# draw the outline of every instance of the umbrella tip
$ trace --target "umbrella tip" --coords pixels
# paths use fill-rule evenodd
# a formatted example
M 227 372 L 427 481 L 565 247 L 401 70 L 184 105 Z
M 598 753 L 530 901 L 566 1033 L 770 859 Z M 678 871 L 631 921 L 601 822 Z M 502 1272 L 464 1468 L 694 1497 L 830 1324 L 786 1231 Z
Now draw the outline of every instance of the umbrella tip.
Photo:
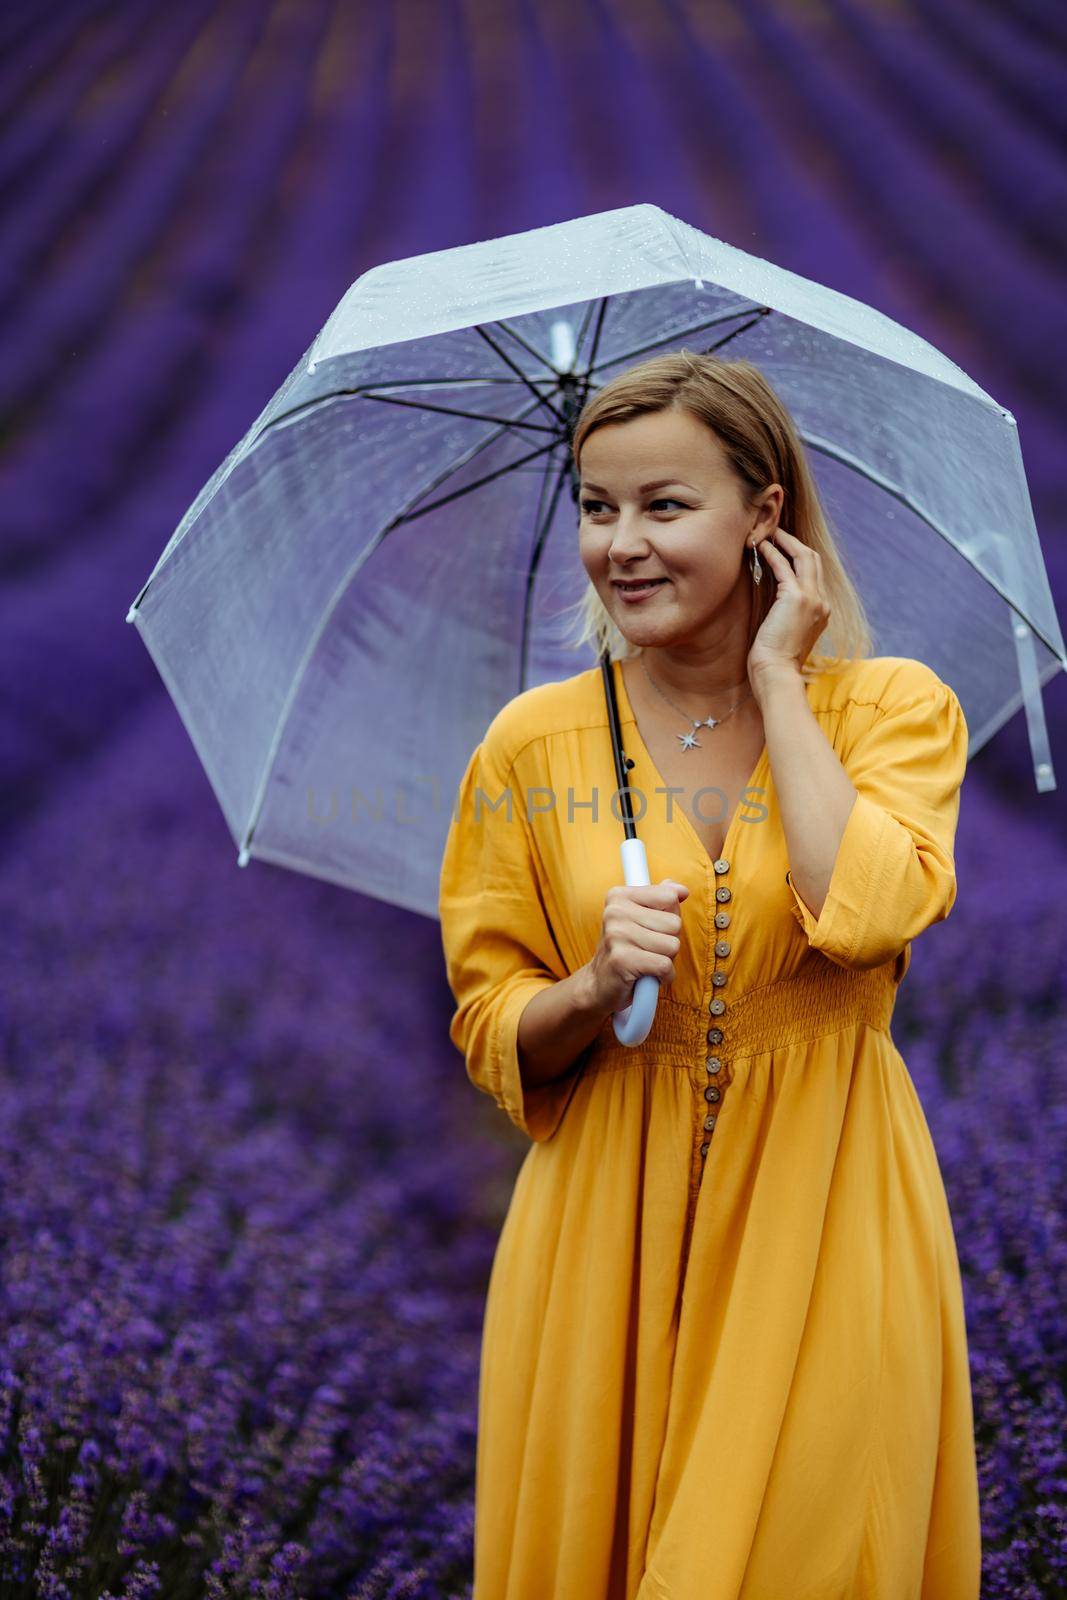
M 125 619 L 128 623 L 132 623 L 135 618 L 137 609 L 135 604 L 130 606 Z
M 247 865 L 250 858 L 250 853 L 246 845 L 239 848 L 238 859 L 238 866 L 243 867 Z

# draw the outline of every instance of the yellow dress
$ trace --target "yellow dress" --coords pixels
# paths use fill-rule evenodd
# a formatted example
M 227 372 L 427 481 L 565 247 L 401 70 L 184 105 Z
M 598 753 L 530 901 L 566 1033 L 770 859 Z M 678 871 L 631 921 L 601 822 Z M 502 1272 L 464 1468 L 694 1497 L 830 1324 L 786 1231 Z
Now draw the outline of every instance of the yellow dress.
M 477 1443 L 473 1600 L 978 1600 L 980 1562 L 979 1501 L 962 1284 L 943 1180 L 922 1106 L 889 1026 L 914 936 L 949 913 L 956 895 L 953 849 L 969 734 L 957 696 L 923 662 L 882 656 L 854 661 L 807 684 L 808 703 L 858 791 L 818 919 L 794 889 L 766 745 L 714 863 L 679 805 L 669 816 L 663 781 L 644 746 L 617 661 L 612 667 L 637 822 L 654 883 L 667 875 L 689 886 L 674 984 L 661 990 L 653 1031 L 636 1049 L 619 1045 L 610 1019 L 562 1079 L 526 1089 L 517 1070 L 516 1025 L 530 997 L 590 960 L 598 943 L 606 889 L 622 881 L 614 769 L 600 667 L 521 693 L 500 710 L 470 758 L 456 801 L 441 870 L 439 907 L 447 975 L 457 1006 L 449 1031 L 471 1078 L 529 1138 L 495 1253 L 484 1315 Z

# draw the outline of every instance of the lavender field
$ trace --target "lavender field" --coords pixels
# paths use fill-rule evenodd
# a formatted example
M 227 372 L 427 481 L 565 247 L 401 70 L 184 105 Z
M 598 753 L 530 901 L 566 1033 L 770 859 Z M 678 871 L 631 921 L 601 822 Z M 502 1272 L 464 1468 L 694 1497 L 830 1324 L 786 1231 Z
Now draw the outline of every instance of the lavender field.
M 876 305 L 939 345 L 1016 415 L 1046 560 L 1061 616 L 1067 587 L 1067 20 L 1053 0 L 820 0 L 197 0 L 169 9 L 140 0 L 11 1 L 0 14 L 0 889 L 4 951 L 0 1052 L 0 1596 L 66 1600 L 432 1600 L 470 1596 L 479 1336 L 492 1249 L 525 1141 L 468 1081 L 446 1033 L 451 1009 L 435 922 L 261 863 L 244 869 L 188 737 L 126 612 L 181 515 L 359 273 L 380 262 L 646 199 L 730 242 Z M 1044 692 L 1059 789 L 1038 796 L 1021 714 L 975 757 L 962 796 L 953 915 L 917 942 L 892 1029 L 921 1097 L 943 1168 L 963 1270 L 983 1501 L 983 1600 L 1067 1598 L 1067 694 L 1061 677 Z

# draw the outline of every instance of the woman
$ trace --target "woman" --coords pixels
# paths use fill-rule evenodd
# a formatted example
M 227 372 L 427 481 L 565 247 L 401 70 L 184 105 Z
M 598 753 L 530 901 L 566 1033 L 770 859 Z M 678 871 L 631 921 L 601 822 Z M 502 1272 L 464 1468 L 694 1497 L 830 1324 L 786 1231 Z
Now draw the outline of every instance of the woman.
M 950 1214 L 929 1127 L 889 1023 L 914 936 L 949 913 L 956 895 L 953 848 L 969 736 L 957 695 L 919 660 L 871 656 L 863 609 L 838 557 L 790 415 L 754 365 L 683 352 L 646 361 L 611 380 L 580 413 L 572 447 L 581 478 L 580 554 L 589 579 L 584 637 L 610 648 L 638 833 L 646 843 L 652 887 L 620 886 L 621 825 L 600 667 L 520 693 L 497 714 L 467 765 L 442 864 L 440 910 L 447 976 L 458 1005 L 449 1030 L 471 1077 L 529 1137 L 491 1271 L 483 1335 L 476 1487 L 474 1600 L 978 1600 L 979 1504 L 962 1289 Z M 644 972 L 661 982 L 656 1019 L 643 1046 L 619 1045 L 611 1022 Z M 836 652 L 814 656 L 830 625 Z

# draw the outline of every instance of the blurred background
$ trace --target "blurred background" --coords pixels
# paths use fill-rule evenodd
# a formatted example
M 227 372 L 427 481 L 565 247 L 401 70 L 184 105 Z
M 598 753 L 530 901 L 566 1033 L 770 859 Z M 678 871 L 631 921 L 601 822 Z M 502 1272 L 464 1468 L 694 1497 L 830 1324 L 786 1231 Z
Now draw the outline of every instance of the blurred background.
M 935 343 L 1014 414 L 1060 618 L 1067 584 L 1064 297 L 1067 274 L 1067 17 L 1057 0 L 370 0 L 7 1 L 0 18 L 0 848 L 4 977 L 0 1007 L 0 1588 L 3 1596 L 424 1597 L 469 1595 L 479 1330 L 491 1255 L 525 1140 L 470 1083 L 446 1033 L 451 1011 L 436 922 L 262 863 L 243 869 L 195 751 L 126 611 L 188 504 L 273 393 L 352 281 L 374 264 L 647 200 L 718 238 L 870 303 Z M 1038 796 L 1021 712 L 974 758 L 962 796 L 953 915 L 916 944 L 892 1028 L 923 1102 L 945 1176 L 964 1278 L 983 1504 L 985 1600 L 1067 1596 L 1066 1087 L 1067 688 L 1061 676 L 1044 693 L 1059 790 Z

